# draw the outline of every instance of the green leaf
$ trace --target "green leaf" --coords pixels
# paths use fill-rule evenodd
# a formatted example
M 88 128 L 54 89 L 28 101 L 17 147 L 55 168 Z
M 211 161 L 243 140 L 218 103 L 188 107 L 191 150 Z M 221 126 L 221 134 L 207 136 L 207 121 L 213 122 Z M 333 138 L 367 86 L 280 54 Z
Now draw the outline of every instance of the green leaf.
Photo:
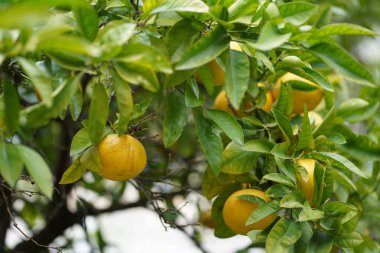
M 153 71 L 157 71 L 169 74 L 173 72 L 170 61 L 166 55 L 158 49 L 141 43 L 133 43 L 131 42 L 126 45 L 124 45 L 121 51 L 118 55 L 114 60 L 120 62 L 131 64 L 145 68 L 147 68 Z M 105 46 L 109 46 L 106 43 Z
M 142 100 L 140 103 L 138 103 L 134 104 L 133 109 L 133 113 L 130 119 L 130 120 L 134 120 L 140 117 L 145 114 L 145 113 L 149 106 L 151 102 L 151 98 L 150 98 Z
M 307 208 L 304 208 L 300 213 L 298 218 L 299 222 L 312 221 L 318 220 L 323 218 L 324 216 L 324 212 L 320 210 L 316 209 L 315 210 L 311 209 L 309 205 L 308 204 Z
M 20 64 L 32 82 L 34 88 L 36 93 L 36 94 L 40 95 L 42 100 L 46 102 L 47 106 L 51 106 L 52 102 L 51 93 L 52 95 L 52 87 L 51 87 L 48 75 L 43 71 L 33 62 L 27 59 L 23 58 L 19 58 L 18 60 Z
M 187 107 L 196 107 L 204 105 L 205 99 L 202 93 L 199 93 L 199 89 L 197 83 L 194 78 L 190 78 L 186 83 L 185 92 L 185 102 Z
M 150 91 L 155 92 L 157 91 L 159 87 L 159 83 L 156 75 L 153 70 L 141 65 L 129 64 L 121 62 L 118 62 L 114 64 L 116 70 L 121 77 L 126 81 L 132 84 L 140 85 L 141 84 L 145 89 Z
M 281 184 L 276 184 L 270 187 L 265 191 L 265 195 L 272 198 L 281 198 L 285 196 L 286 195 L 292 191 L 286 186 Z
M 204 115 L 212 120 L 231 140 L 237 143 L 242 145 L 244 142 L 244 137 L 243 130 L 241 126 L 233 116 L 228 113 L 224 112 L 225 111 L 211 109 L 207 109 L 204 111 Z
M 328 135 L 330 134 L 332 129 L 334 126 L 336 121 L 335 120 L 336 114 L 335 107 L 332 107 L 325 117 L 321 125 L 313 131 L 313 137 L 317 137 L 323 135 Z
M 205 3 L 200 0 L 146 0 L 148 1 L 144 1 L 143 8 L 144 15 L 151 15 L 163 12 L 191 12 L 204 13 L 208 12 L 208 7 Z
M 288 118 L 282 113 L 278 110 L 273 108 L 272 111 L 273 114 L 280 129 L 284 136 L 288 141 L 292 139 L 293 135 L 293 132 L 292 127 Z
M 226 82 L 225 87 L 227 96 L 232 105 L 235 109 L 239 108 L 244 95 L 247 90 L 250 78 L 249 59 L 247 55 L 241 52 L 234 50 L 230 50 L 229 59 L 228 57 L 226 68 Z
M 313 144 L 312 129 L 311 130 L 310 120 L 309 122 L 307 107 L 305 107 L 304 110 L 304 114 L 303 118 L 302 125 L 299 131 L 299 137 L 296 148 L 296 151 L 298 151 L 308 147 Z
M 167 46 L 168 51 L 171 56 L 172 62 L 178 62 L 182 56 L 186 49 L 188 49 L 194 41 L 199 36 L 200 32 L 203 28 L 203 24 L 197 20 L 189 19 L 184 19 L 179 21 L 170 29 L 165 38 L 165 42 Z
M 274 106 L 275 109 L 283 113 L 284 114 L 289 115 L 293 110 L 293 97 L 292 86 L 288 83 L 282 83 L 280 89 L 280 93 L 279 97 L 276 102 Z
M 348 116 L 352 113 L 363 108 L 367 107 L 369 104 L 367 101 L 360 98 L 353 98 L 343 101 L 338 107 L 336 113 L 337 116 L 342 117 L 344 118 Z
M 341 47 L 337 45 L 325 42 L 321 42 L 309 48 L 310 51 L 320 58 L 327 64 L 346 77 L 360 84 L 367 85 L 373 87 L 374 80 L 371 74 L 358 62 L 346 51 Z
M 288 3 L 285 3 L 278 6 L 280 13 L 280 14 L 287 22 L 292 23 L 292 24 L 297 26 L 301 25 L 311 18 L 314 14 L 318 8 L 318 6 L 317 5 L 301 2 L 292 2 Z
M 251 195 L 240 195 L 236 197 L 238 198 L 237 199 L 253 203 L 260 204 L 260 205 L 265 203 L 267 202 L 263 199 L 259 197 Z
M 133 101 L 132 92 L 130 87 L 128 83 L 123 80 L 118 74 L 117 72 L 113 71 L 112 72 L 113 84 L 116 94 L 118 109 L 119 114 L 118 127 L 118 133 L 121 134 L 125 133 L 128 129 L 128 124 L 130 120 L 133 110 Z
M 218 56 L 225 50 L 229 47 L 229 43 L 230 39 L 225 30 L 219 25 L 217 28 L 209 33 L 204 37 L 200 39 L 194 44 L 186 50 L 176 66 L 176 70 L 184 70 L 199 67 L 209 62 L 214 59 Z
M 257 43 L 248 42 L 248 46 L 249 45 L 257 49 L 264 51 L 268 51 L 275 48 L 279 47 L 283 44 L 288 41 L 291 36 L 291 33 L 288 33 L 284 34 L 280 33 L 276 24 L 277 23 L 271 22 L 267 22 L 262 29 L 258 39 Z
M 88 126 L 88 130 L 90 137 L 91 142 L 96 145 L 100 139 L 103 135 L 103 134 L 108 117 L 109 111 L 108 101 L 108 97 L 107 92 L 103 84 L 99 83 L 95 83 L 91 99 L 90 110 L 89 108 Z
M 334 90 L 332 86 L 326 78 L 318 72 L 310 68 L 305 68 L 304 70 L 305 72 L 312 80 L 313 81 L 320 86 L 325 90 L 329 91 L 334 92 Z
M 344 137 L 342 137 L 344 136 L 338 133 L 334 132 L 329 136 L 329 139 L 333 141 L 335 143 L 341 145 L 347 143 Z
M 241 17 L 249 15 L 250 16 L 254 14 L 258 8 L 259 6 L 259 1 L 257 0 L 252 0 L 248 1 L 244 0 L 235 0 L 232 5 L 229 6 L 228 11 L 228 21 L 233 21 L 240 18 Z
M 331 24 L 324 26 L 318 30 L 314 32 L 313 33 L 313 38 L 320 37 L 322 37 L 334 35 L 361 35 L 376 36 L 376 33 L 368 29 L 358 25 L 345 23 L 334 23 L 336 24 Z
M 266 242 L 266 252 L 271 253 L 283 253 L 287 252 L 290 246 L 292 245 L 301 237 L 302 233 L 299 223 L 288 220 L 283 216 L 275 225 L 271 230 L 268 235 Z
M 242 150 L 242 146 L 239 144 L 234 142 L 230 142 L 227 146 L 223 152 L 222 164 L 221 168 L 221 172 L 231 174 L 243 174 L 255 169 L 257 164 L 258 158 L 257 154 L 250 152 L 246 152 Z
M 127 42 L 133 35 L 135 31 L 136 25 L 136 24 L 129 23 L 125 23 L 120 21 L 112 21 L 108 23 L 107 24 L 104 29 L 100 34 L 100 43 L 107 47 L 114 46 L 121 46 Z
M 362 177 L 367 178 L 363 172 L 354 164 L 350 161 L 348 160 L 344 157 L 340 155 L 335 153 L 323 152 L 312 152 L 309 156 L 316 159 L 321 161 L 325 161 L 327 158 L 331 163 L 332 165 L 339 168 L 346 169 Z
M 312 237 L 311 236 L 310 242 L 307 248 L 306 253 L 330 253 L 332 249 L 333 245 L 333 241 L 331 237 L 328 234 L 317 231 L 316 231 Z
M 20 145 L 16 145 L 19 152 L 21 159 L 25 166 L 28 172 L 31 176 L 38 187 L 41 191 L 48 199 L 52 199 L 53 189 L 52 175 L 48 166 L 40 154 L 26 146 Z
M 294 188 L 295 186 L 295 184 L 286 176 L 282 174 L 278 173 L 269 173 L 264 176 L 263 179 L 275 182 L 281 184 L 289 186 Z
M 86 171 L 86 169 L 80 161 L 80 158 L 77 158 L 70 166 L 65 172 L 62 177 L 59 183 L 60 184 L 69 184 L 74 183 L 74 182 L 79 180 L 84 174 Z
M 50 119 L 59 116 L 66 109 L 78 86 L 81 75 L 79 75 L 75 78 L 69 78 L 59 85 L 59 86 L 52 94 L 53 101 L 52 106 L 48 107 L 45 103 L 41 103 L 28 107 L 21 112 L 21 117 L 26 117 L 28 127 L 37 127 L 48 123 Z
M 199 110 L 194 110 L 194 115 L 196 126 L 197 133 L 201 148 L 207 159 L 215 175 L 218 175 L 220 171 L 222 162 L 223 144 L 218 133 L 217 132 L 211 121 L 204 117 Z
M 5 81 L 3 84 L 4 100 L 4 118 L 7 132 L 11 135 L 13 135 L 17 128 L 19 123 L 19 119 L 20 107 L 18 93 L 16 87 Z
M 281 199 L 280 206 L 283 208 L 302 208 L 306 200 L 304 195 L 301 191 L 297 190 L 293 191 L 294 192 L 289 193 Z
M 351 233 L 344 233 L 334 237 L 334 242 L 340 246 L 344 248 L 351 248 L 355 247 L 359 245 L 363 242 L 362 236 L 358 233 L 357 232 L 353 232 Z
M 279 201 L 273 200 L 274 201 L 270 201 L 258 206 L 258 208 L 253 211 L 246 222 L 245 226 L 246 225 L 247 226 L 256 222 L 257 222 L 270 215 L 278 212 L 280 209 Z
M 70 156 L 75 156 L 81 153 L 85 150 L 92 145 L 90 138 L 89 131 L 88 133 L 88 128 L 82 128 L 75 134 L 72 140 L 70 150 Z
M 81 113 L 83 105 L 83 92 L 81 86 L 78 86 L 71 99 L 69 106 L 71 116 L 74 121 L 77 121 Z
M 23 168 L 23 164 L 18 149 L 16 145 L 9 144 L 3 143 L 5 142 L 0 142 L 0 173 L 1 175 L 8 184 L 13 187 L 16 184 L 17 180 L 21 174 Z
M 168 102 L 166 106 L 165 117 L 164 115 L 163 134 L 164 146 L 167 148 L 174 144 L 178 139 L 180 137 L 184 127 L 186 125 L 189 113 L 189 111 L 185 104 L 184 98 L 182 96 L 178 95 L 174 92 L 169 94 L 168 98 Z
M 291 155 L 290 157 L 288 153 L 289 153 L 290 143 L 291 142 L 287 141 L 285 142 L 284 142 L 276 144 L 275 145 L 271 151 L 271 154 L 273 154 L 277 160 L 277 158 L 286 159 L 291 159 Z
M 85 151 L 83 155 L 80 158 L 80 162 L 83 166 L 83 168 L 87 169 L 96 173 L 98 173 L 102 171 L 102 165 L 97 148 L 98 147 L 94 146 Z
M 271 154 L 271 150 L 273 149 L 274 145 L 273 143 L 267 140 L 263 139 L 259 139 L 255 140 L 252 140 L 245 143 L 242 149 L 245 151 L 255 152 L 262 153 Z
M 84 37 L 91 41 L 93 41 L 95 38 L 97 34 L 98 30 L 98 24 L 99 22 L 97 14 L 95 9 L 88 1 L 82 0 L 80 0 L 81 4 L 74 4 L 73 7 L 73 11 L 75 19 L 80 30 Z M 78 3 L 78 1 L 77 1 L 73 3 Z

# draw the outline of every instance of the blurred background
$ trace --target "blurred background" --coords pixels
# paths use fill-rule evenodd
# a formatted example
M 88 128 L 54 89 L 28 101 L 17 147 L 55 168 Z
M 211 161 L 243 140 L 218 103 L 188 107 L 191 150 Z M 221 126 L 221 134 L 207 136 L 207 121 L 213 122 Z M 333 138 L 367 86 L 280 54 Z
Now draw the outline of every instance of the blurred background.
M 252 243 L 248 237 L 238 236 L 227 239 L 219 239 L 214 236 L 213 229 L 199 223 L 200 213 L 205 212 L 210 209 L 211 205 L 209 201 L 199 193 L 195 192 L 174 196 L 170 196 L 169 206 L 165 206 L 165 213 L 167 220 L 175 220 L 184 226 L 179 228 L 171 228 L 164 224 L 157 211 L 164 202 L 142 203 L 137 207 L 127 205 L 139 201 L 139 194 L 133 184 L 119 184 L 94 178 L 93 174 L 87 174 L 84 180 L 84 186 L 76 187 L 71 196 L 73 210 L 80 208 L 80 200 L 84 199 L 100 209 L 109 207 L 114 198 L 119 198 L 125 210 L 117 210 L 96 216 L 87 216 L 82 226 L 76 225 L 66 230 L 65 235 L 56 239 L 52 245 L 58 246 L 65 245 L 72 245 L 72 252 L 81 253 L 100 252 L 98 248 L 107 253 L 139 253 L 152 252 L 175 253 L 196 253 L 200 252 L 219 253 L 228 253 L 237 252 L 242 253 L 265 252 L 260 249 L 244 249 Z M 321 0 L 308 2 L 322 4 L 322 8 L 327 9 L 325 15 L 331 17 L 332 22 L 346 22 L 361 25 L 380 34 L 380 1 L 366 0 Z M 342 45 L 371 71 L 378 83 L 380 79 L 380 36 L 373 37 L 347 36 L 336 38 Z M 199 190 L 201 181 L 200 176 L 206 165 L 203 161 L 193 161 L 191 173 L 182 171 L 187 161 L 176 160 L 176 157 L 171 157 L 171 171 L 178 172 L 175 176 L 178 181 L 187 180 L 186 185 Z M 379 100 L 379 88 L 375 89 L 352 85 L 346 81 L 339 99 L 356 96 L 360 96 L 370 101 Z M 193 154 L 198 151 L 193 149 L 195 138 L 191 135 L 182 136 L 176 148 L 183 158 L 197 156 Z M 155 154 L 154 158 L 150 163 L 151 169 L 161 168 L 168 163 L 167 158 L 159 147 L 148 147 L 148 153 Z M 12 228 L 6 239 L 6 244 L 11 247 L 25 239 Z M 163 183 L 154 185 L 157 191 L 170 193 L 175 186 Z M 377 115 L 371 123 L 373 127 L 370 135 L 380 136 L 379 120 Z M 33 206 L 33 198 L 30 203 L 19 201 L 14 204 L 15 210 L 22 210 L 27 205 Z M 16 221 L 27 232 L 27 225 L 20 220 Z M 362 131 L 363 127 L 354 125 L 357 131 Z M 38 230 L 38 219 L 33 229 Z M 157 134 L 153 128 L 151 135 Z M 145 203 L 150 208 L 142 208 Z M 31 214 L 29 219 L 36 218 Z

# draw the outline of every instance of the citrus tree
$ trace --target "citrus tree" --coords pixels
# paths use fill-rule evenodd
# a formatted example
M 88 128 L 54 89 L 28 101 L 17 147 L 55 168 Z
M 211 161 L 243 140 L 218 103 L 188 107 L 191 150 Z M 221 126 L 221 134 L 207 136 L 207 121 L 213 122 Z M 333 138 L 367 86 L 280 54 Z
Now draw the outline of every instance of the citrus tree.
M 0 243 L 2 251 L 35 252 L 67 249 L 75 238 L 68 238 L 60 245 L 51 243 L 68 228 L 83 221 L 86 217 L 141 206 L 153 209 L 164 226 L 181 229 L 202 249 L 197 222 L 180 223 L 182 207 L 175 206 L 173 198 L 196 192 L 208 199 L 212 205 L 212 210 L 200 210 L 201 223 L 213 227 L 216 237 L 225 238 L 241 234 L 253 240 L 249 247 L 265 247 L 266 252 L 379 252 L 379 205 L 378 188 L 380 165 L 379 89 L 374 77 L 377 71 L 365 67 L 349 53 L 357 45 L 350 42 L 354 36 L 376 36 L 374 32 L 364 27 L 372 24 L 371 20 L 361 26 L 347 23 L 338 10 L 357 15 L 345 1 L 185 0 L 107 1 L 31 0 L 17 1 L 8 0 L 0 2 L 0 74 L 1 86 L 0 109 Z M 11 225 L 26 239 L 12 248 L 4 244 Z M 136 202 L 124 202 L 123 197 L 129 186 L 136 188 L 140 195 Z M 74 196 L 75 189 L 108 200 L 105 206 L 100 207 L 85 194 Z M 95 241 L 99 250 L 105 251 L 106 245 L 99 230 Z M 27 231 L 18 226 L 17 219 L 26 223 Z

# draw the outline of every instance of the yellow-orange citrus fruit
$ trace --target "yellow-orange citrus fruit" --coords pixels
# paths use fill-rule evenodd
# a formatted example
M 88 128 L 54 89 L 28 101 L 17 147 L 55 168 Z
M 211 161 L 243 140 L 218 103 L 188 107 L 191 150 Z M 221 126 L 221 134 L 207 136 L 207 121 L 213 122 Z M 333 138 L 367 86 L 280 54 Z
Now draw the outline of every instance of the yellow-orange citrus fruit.
M 234 113 L 230 105 L 225 91 L 223 89 L 217 96 L 215 99 L 213 108 L 216 109 L 225 111 L 233 115 Z M 273 97 L 270 91 L 269 90 L 266 94 L 266 100 L 265 104 L 260 108 L 264 110 L 264 111 L 268 112 L 271 110 L 273 103 Z M 253 103 L 248 101 L 245 105 L 245 109 L 249 110 L 253 107 Z M 241 110 L 235 110 L 235 112 L 239 117 L 243 117 L 246 113 L 239 111 Z
M 201 212 L 199 220 L 201 224 L 210 228 L 215 228 L 217 225 L 217 221 L 216 221 L 212 219 L 212 215 L 211 210 L 206 210 L 208 211 Z
M 230 105 L 225 91 L 223 89 L 217 96 L 215 99 L 213 108 L 215 109 L 222 110 L 231 114 L 235 114 L 234 113 Z
M 262 230 L 269 226 L 276 218 L 278 214 L 273 214 L 269 215 L 262 219 L 248 226 L 245 225 L 246 221 L 254 210 L 258 208 L 259 204 L 243 200 L 238 199 L 239 196 L 245 195 L 249 195 L 258 197 L 262 199 L 267 202 L 270 201 L 270 198 L 265 196 L 264 192 L 254 189 L 243 189 L 236 192 L 229 196 L 224 205 L 223 210 L 223 219 L 226 225 L 234 232 L 238 234 L 245 235 L 252 230 Z
M 215 60 L 212 60 L 209 64 L 210 69 L 211 69 L 214 81 L 214 83 L 216 86 L 223 85 L 225 82 L 225 73 L 221 67 L 218 64 Z
M 98 150 L 102 166 L 102 170 L 98 174 L 104 178 L 116 181 L 121 181 L 130 179 L 140 174 L 146 166 L 147 160 L 147 156 L 143 145 L 135 138 L 129 135 L 124 135 L 110 134 L 103 138 L 98 145 Z
M 312 200 L 314 193 L 314 170 L 316 162 L 314 159 L 301 159 L 297 161 L 297 165 L 305 168 L 308 174 L 308 178 L 306 182 L 304 181 L 300 175 L 297 175 L 299 185 L 301 190 L 304 194 L 306 198 L 306 200 L 310 202 Z
M 316 84 L 311 82 L 308 80 L 296 75 L 291 73 L 288 73 L 278 79 L 272 91 L 274 99 L 277 99 L 280 94 L 281 84 L 290 81 L 298 81 L 302 82 L 318 87 L 314 90 L 310 91 L 304 91 L 293 89 L 293 113 L 300 114 L 304 112 L 304 104 L 306 104 L 309 111 L 313 110 L 320 102 L 323 96 L 323 92 L 321 88 L 319 88 Z

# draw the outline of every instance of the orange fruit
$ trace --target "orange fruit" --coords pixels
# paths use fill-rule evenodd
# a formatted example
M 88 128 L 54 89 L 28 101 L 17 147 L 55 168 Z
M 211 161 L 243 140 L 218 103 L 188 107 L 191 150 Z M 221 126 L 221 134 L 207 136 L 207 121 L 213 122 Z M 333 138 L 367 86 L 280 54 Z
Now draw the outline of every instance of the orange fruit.
M 312 200 L 314 193 L 314 170 L 316 161 L 313 159 L 301 159 L 297 161 L 297 165 L 305 168 L 308 174 L 308 178 L 306 182 L 300 175 L 297 175 L 298 183 L 301 190 L 304 194 L 306 198 L 306 200 L 310 202 Z
M 110 134 L 102 139 L 98 145 L 98 149 L 100 160 L 101 160 L 102 170 L 99 175 L 104 178 L 116 181 L 128 180 L 140 174 L 146 166 L 147 160 L 147 156 L 143 145 L 135 138 L 129 135 L 124 135 Z
M 313 110 L 321 101 L 323 96 L 323 92 L 321 88 L 319 88 L 316 84 L 311 82 L 308 80 L 294 74 L 290 73 L 286 73 L 286 74 L 279 78 L 276 83 L 272 91 L 273 96 L 276 100 L 280 94 L 281 84 L 286 82 L 293 81 L 299 81 L 316 87 L 315 90 L 308 91 L 304 91 L 298 90 L 293 88 L 293 113 L 300 114 L 304 112 L 304 105 L 305 103 L 309 111 Z
M 224 205 L 222 213 L 225 224 L 234 232 L 238 234 L 245 235 L 252 230 L 262 230 L 269 226 L 276 218 L 278 214 L 272 214 L 248 226 L 244 225 L 251 214 L 251 213 L 259 207 L 259 204 L 243 200 L 238 199 L 239 196 L 245 195 L 249 195 L 258 197 L 262 199 L 267 202 L 270 201 L 270 198 L 265 196 L 264 192 L 254 189 L 244 189 L 235 192 L 229 196 Z
M 234 115 L 234 113 L 230 105 L 225 91 L 223 89 L 217 96 L 215 99 L 213 108 L 225 111 L 233 115 Z M 268 112 L 271 110 L 273 103 L 273 99 L 272 94 L 269 90 L 266 94 L 266 100 L 265 104 L 260 108 L 264 110 L 264 111 Z M 244 107 L 248 110 L 253 107 L 253 103 L 251 102 L 247 102 Z M 241 110 L 235 110 L 236 114 L 240 117 L 244 117 L 245 113 L 240 111 Z

